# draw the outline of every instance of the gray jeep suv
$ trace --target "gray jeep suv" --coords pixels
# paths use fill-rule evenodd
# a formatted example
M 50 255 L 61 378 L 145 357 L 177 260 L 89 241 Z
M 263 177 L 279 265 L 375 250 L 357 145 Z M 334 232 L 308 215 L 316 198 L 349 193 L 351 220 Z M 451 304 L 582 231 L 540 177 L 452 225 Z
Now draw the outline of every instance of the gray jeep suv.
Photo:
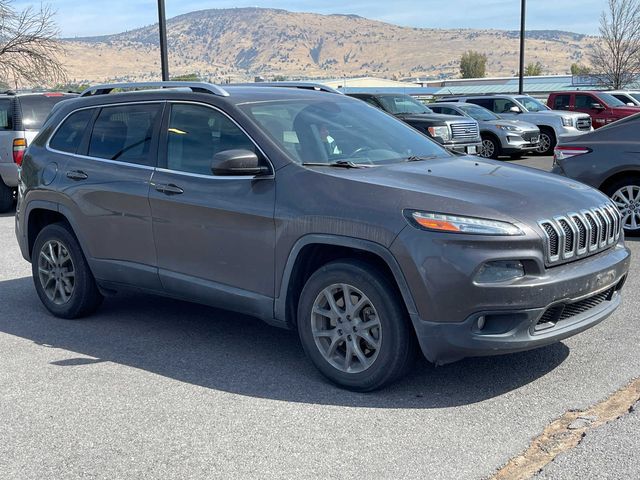
M 308 357 L 325 376 L 343 387 L 363 391 L 376 389 L 400 377 L 410 366 L 418 346 L 429 360 L 440 365 L 469 356 L 517 352 L 557 342 L 599 323 L 617 308 L 631 258 L 620 231 L 620 217 L 608 198 L 594 189 L 562 177 L 484 159 L 455 155 L 400 121 L 363 102 L 341 95 L 295 88 L 231 87 L 176 82 L 132 85 L 137 88 L 176 87 L 124 93 L 108 93 L 131 85 L 102 85 L 89 90 L 79 99 L 60 103 L 27 151 L 20 173 L 16 233 L 24 258 L 31 262 L 36 291 L 46 308 L 57 317 L 76 318 L 93 313 L 105 296 L 130 289 L 203 303 L 255 316 L 277 327 L 296 329 Z

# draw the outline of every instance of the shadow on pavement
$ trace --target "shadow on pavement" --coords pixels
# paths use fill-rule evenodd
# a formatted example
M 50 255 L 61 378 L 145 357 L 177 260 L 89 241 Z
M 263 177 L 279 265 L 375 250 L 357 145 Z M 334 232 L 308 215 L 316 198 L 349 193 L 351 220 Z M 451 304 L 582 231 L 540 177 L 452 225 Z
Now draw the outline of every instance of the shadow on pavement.
M 152 296 L 124 294 L 106 299 L 100 310 L 89 319 L 74 321 L 61 320 L 49 315 L 38 300 L 30 277 L 0 282 L 0 332 L 28 339 L 45 348 L 59 348 L 94 358 L 66 358 L 51 363 L 62 368 L 99 368 L 101 362 L 115 362 L 195 385 L 253 397 L 306 403 L 381 408 L 441 408 L 470 404 L 498 396 L 527 384 L 550 372 L 567 358 L 570 349 L 561 343 L 529 352 L 498 357 L 468 359 L 457 363 L 437 368 L 421 359 L 407 378 L 385 390 L 367 394 L 359 394 L 341 390 L 326 382 L 306 359 L 295 333 L 273 328 L 255 319 L 198 305 Z

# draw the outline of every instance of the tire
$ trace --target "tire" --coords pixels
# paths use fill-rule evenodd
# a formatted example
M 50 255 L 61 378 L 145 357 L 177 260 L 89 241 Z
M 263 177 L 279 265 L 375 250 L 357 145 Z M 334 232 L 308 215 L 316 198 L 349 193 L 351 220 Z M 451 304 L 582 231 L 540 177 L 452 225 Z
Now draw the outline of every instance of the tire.
M 8 187 L 0 178 L 0 213 L 5 213 L 11 210 L 13 206 L 14 200 L 14 189 Z
M 54 316 L 67 319 L 77 319 L 88 315 L 96 310 L 102 302 L 103 298 L 99 291 L 80 246 L 68 226 L 62 223 L 47 225 L 38 235 L 33 248 L 32 261 L 32 275 L 37 293 L 44 305 Z
M 327 264 L 314 273 L 303 288 L 298 307 L 298 332 L 305 352 L 312 362 L 324 376 L 337 385 L 350 390 L 364 392 L 379 389 L 403 376 L 415 360 L 417 349 L 415 334 L 395 288 L 379 270 L 364 262 L 348 260 L 343 260 Z M 351 307 L 361 306 L 349 315 L 344 302 L 344 285 L 348 287 Z M 329 313 L 340 312 L 341 317 L 324 315 L 317 310 Z M 332 297 L 336 310 L 331 310 L 328 294 Z M 352 355 L 347 363 L 348 351 Z
M 551 129 L 547 127 L 540 127 L 540 145 L 535 151 L 538 155 L 547 156 L 552 155 L 557 143 L 555 132 Z
M 493 137 L 488 135 L 482 135 L 482 143 L 479 155 L 484 158 L 497 159 L 501 154 L 501 149 L 500 142 Z
M 620 179 L 612 183 L 603 189 L 604 193 L 611 198 L 618 208 L 623 218 L 622 223 L 624 230 L 625 236 L 635 237 L 640 236 L 640 176 L 634 175 L 629 175 L 628 177 Z M 632 226 L 635 220 L 636 226 Z
M 524 154 L 522 153 L 513 153 L 515 154 L 511 154 L 510 157 L 511 160 L 518 160 L 522 158 Z

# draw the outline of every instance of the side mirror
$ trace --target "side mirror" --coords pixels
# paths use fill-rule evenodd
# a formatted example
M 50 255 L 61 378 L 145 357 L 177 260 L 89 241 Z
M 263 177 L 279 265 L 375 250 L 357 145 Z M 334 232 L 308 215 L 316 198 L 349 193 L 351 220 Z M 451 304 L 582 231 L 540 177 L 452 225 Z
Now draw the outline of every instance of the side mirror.
M 591 106 L 592 109 L 599 110 L 604 110 L 604 107 L 599 103 L 593 103 Z
M 633 103 L 631 102 L 629 102 L 625 104 L 628 106 L 637 106 Z
M 516 106 L 512 106 L 514 107 L 510 107 L 509 110 L 510 113 L 521 113 L 521 109 L 518 107 Z
M 211 166 L 211 170 L 214 175 L 221 176 L 253 176 L 266 174 L 270 171 L 268 167 L 261 165 L 258 156 L 250 150 L 238 149 L 233 150 L 228 150 L 217 153 L 214 157 Z

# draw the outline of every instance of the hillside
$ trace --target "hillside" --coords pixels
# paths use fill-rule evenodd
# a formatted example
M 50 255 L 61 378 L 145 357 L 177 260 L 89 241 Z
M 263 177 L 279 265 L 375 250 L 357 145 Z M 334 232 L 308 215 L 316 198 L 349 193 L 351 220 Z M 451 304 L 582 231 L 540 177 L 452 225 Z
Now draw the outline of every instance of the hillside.
M 463 52 L 470 49 L 486 52 L 489 58 L 487 75 L 512 75 L 517 71 L 518 33 L 513 31 L 460 29 L 456 30 L 422 29 L 403 27 L 351 15 L 324 15 L 255 8 L 239 8 L 196 11 L 170 19 L 168 25 L 171 71 L 172 75 L 195 73 L 216 82 L 252 79 L 256 75 L 271 77 L 278 75 L 293 78 L 336 78 L 344 76 L 375 75 L 389 78 L 451 76 L 458 76 L 458 60 Z M 159 70 L 157 25 L 142 28 L 114 35 L 65 40 L 66 52 L 63 60 L 68 69 L 69 78 L 77 81 L 126 80 L 157 79 Z M 527 61 L 540 61 L 545 67 L 545 74 L 567 73 L 572 62 L 585 62 L 584 58 L 594 42 L 594 37 L 556 31 L 530 31 L 527 47 Z

